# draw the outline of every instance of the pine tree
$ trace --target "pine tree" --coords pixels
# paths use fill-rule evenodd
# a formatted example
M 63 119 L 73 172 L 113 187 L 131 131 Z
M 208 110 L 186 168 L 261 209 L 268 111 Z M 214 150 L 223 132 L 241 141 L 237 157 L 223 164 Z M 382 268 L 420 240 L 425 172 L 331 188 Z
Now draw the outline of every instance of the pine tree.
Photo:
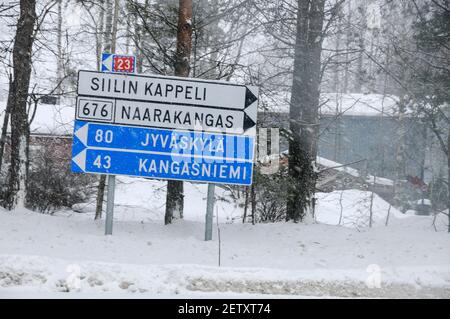
M 287 219 L 297 222 L 302 220 L 313 203 L 313 199 L 317 175 L 315 171 L 315 162 L 317 151 L 317 138 L 321 59 L 323 34 L 324 10 L 325 0 L 316 1 L 298 0 L 297 27 L 294 62 L 293 81 L 291 93 L 290 114 L 289 166 L 290 186 L 287 207 Z
M 190 68 L 190 58 L 192 46 L 192 0 L 180 0 L 179 5 L 179 12 L 177 38 L 177 48 L 175 62 L 175 75 L 178 76 L 185 77 L 189 76 Z M 168 181 L 167 186 L 166 206 L 165 217 L 165 224 L 169 224 L 174 217 L 179 218 L 183 217 L 184 200 L 183 187 L 183 182 L 179 181 Z
M 428 128 L 432 131 L 438 142 L 442 151 L 447 156 L 447 190 L 450 190 L 450 101 L 450 2 L 447 0 L 436 0 L 431 3 L 429 7 L 422 7 L 423 12 L 418 12 L 421 18 L 419 21 L 414 24 L 415 34 L 414 39 L 418 49 L 416 53 L 421 61 L 415 65 L 413 79 L 415 84 L 414 93 L 417 104 L 416 109 L 419 115 L 422 116 Z M 450 212 L 450 191 L 447 191 L 447 207 Z M 450 233 L 450 213 L 448 215 L 449 220 L 448 229 Z

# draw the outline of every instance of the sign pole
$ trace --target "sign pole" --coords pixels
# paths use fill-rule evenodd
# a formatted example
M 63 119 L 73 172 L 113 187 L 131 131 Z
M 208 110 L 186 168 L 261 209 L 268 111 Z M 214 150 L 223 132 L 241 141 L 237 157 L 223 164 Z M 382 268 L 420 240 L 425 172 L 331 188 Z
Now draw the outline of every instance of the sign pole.
M 113 221 L 114 202 L 115 188 L 115 175 L 108 175 L 107 186 L 107 203 L 106 212 L 105 231 L 105 235 L 112 235 Z
M 212 233 L 213 219 L 214 199 L 215 184 L 211 183 L 208 184 L 207 197 L 206 219 L 205 230 L 205 241 L 209 241 L 212 240 Z
M 134 73 L 135 69 L 135 57 L 131 56 L 118 55 L 107 53 L 103 53 L 102 55 L 101 72 L 115 72 Z M 115 175 L 108 175 L 107 188 L 107 206 L 106 210 L 105 231 L 105 235 L 112 235 L 113 222 L 114 204 L 115 182 Z M 112 49 L 113 53 L 116 50 Z

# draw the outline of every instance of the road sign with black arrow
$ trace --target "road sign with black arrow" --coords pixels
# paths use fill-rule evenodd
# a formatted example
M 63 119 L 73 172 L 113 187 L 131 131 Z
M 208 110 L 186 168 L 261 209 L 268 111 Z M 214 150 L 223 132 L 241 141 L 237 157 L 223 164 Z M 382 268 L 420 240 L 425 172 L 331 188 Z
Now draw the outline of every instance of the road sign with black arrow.
M 88 71 L 80 71 L 78 86 L 77 119 L 149 127 L 198 130 L 237 134 L 255 134 L 247 132 L 256 125 L 257 118 L 258 88 L 253 86 L 238 85 L 227 82 L 163 76 L 129 75 Z

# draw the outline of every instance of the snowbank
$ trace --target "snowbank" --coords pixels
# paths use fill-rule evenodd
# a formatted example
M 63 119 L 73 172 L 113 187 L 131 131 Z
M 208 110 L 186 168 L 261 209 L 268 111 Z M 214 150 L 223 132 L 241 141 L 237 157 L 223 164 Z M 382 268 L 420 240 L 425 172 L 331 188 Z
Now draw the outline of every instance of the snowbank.
M 226 297 L 266 297 L 292 296 L 303 297 L 307 296 L 324 297 L 381 297 L 385 298 L 450 297 L 450 291 L 450 269 L 441 267 L 417 268 L 411 267 L 392 269 L 368 269 L 288 271 L 273 270 L 261 268 L 222 268 L 193 265 L 167 265 L 163 266 L 104 263 L 88 261 L 72 262 L 60 259 L 35 256 L 0 255 L 0 297 L 7 297 L 20 291 L 52 293 L 51 298 L 61 293 L 71 293 L 74 297 L 86 294 L 96 297 L 120 297 L 126 295 L 149 297 Z
M 370 211 L 372 208 L 372 226 L 384 226 L 389 213 L 389 218 L 403 219 L 409 217 L 398 210 L 376 194 L 372 196 L 372 192 L 353 189 L 351 190 L 339 190 L 328 193 L 316 193 L 318 201 L 316 208 L 316 219 L 318 222 L 332 225 L 338 225 L 357 228 L 368 227 L 370 218 Z

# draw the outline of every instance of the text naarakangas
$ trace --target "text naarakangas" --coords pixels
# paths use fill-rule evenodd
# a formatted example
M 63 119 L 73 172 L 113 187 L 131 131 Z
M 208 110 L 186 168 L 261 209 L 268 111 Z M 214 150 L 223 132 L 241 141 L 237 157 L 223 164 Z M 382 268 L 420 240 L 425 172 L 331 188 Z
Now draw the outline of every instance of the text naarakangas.
M 214 109 L 203 107 L 193 107 L 189 108 L 178 105 L 168 105 L 145 102 L 121 100 L 116 100 L 115 117 L 115 123 L 128 124 L 143 126 L 152 126 L 170 128 L 176 127 L 180 129 L 195 129 L 199 130 L 206 129 L 210 131 L 237 133 L 241 133 L 243 128 L 244 113 L 241 111 Z

